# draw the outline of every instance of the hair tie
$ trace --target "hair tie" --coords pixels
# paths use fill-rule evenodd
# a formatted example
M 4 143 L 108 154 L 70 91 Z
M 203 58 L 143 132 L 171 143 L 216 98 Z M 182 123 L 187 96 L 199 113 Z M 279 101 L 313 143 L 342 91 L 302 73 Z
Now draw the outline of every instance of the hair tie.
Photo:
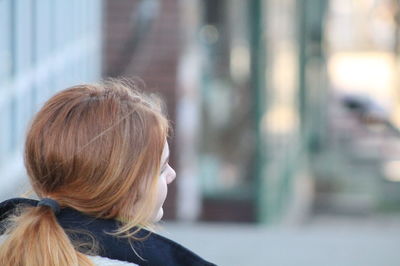
M 58 202 L 50 198 L 42 198 L 37 204 L 37 206 L 45 206 L 50 207 L 54 214 L 58 214 L 60 211 L 60 206 Z

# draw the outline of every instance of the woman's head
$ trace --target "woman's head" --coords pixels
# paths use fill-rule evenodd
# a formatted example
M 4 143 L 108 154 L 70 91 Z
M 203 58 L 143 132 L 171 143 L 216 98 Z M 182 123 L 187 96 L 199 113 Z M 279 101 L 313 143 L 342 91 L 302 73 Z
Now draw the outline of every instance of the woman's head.
M 63 207 L 70 207 L 87 214 L 100 218 L 111 218 L 118 219 L 123 223 L 118 231 L 112 233 L 124 237 L 132 237 L 141 227 L 151 225 L 162 217 L 162 206 L 166 196 L 167 186 L 175 177 L 175 173 L 168 163 L 168 145 L 166 141 L 168 133 L 168 121 L 162 112 L 161 103 L 138 92 L 128 82 L 108 81 L 100 85 L 81 85 L 72 87 L 60 92 L 51 98 L 36 115 L 28 132 L 25 148 L 25 165 L 34 190 L 41 197 L 48 197 L 55 200 Z M 36 265 L 45 266 L 94 265 L 89 259 L 77 250 L 57 221 L 51 209 L 45 206 L 25 208 L 21 214 L 12 218 L 7 239 L 0 245 L 0 265 Z
M 129 224 L 145 224 L 155 219 L 150 209 L 157 208 L 157 195 L 161 160 L 168 132 L 168 122 L 162 111 L 160 102 L 139 93 L 127 82 L 108 81 L 100 85 L 81 85 L 72 87 L 60 92 L 50 99 L 37 114 L 28 132 L 25 149 L 25 164 L 34 190 L 41 197 L 49 197 L 55 199 L 63 206 L 71 207 L 85 213 L 104 218 L 119 218 Z

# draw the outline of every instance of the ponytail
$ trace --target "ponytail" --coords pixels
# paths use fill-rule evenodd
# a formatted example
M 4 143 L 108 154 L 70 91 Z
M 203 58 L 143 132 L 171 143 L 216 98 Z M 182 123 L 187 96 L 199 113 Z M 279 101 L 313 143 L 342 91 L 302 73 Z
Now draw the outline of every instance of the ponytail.
M 73 245 L 67 235 L 58 223 L 52 210 L 44 206 L 39 207 L 30 207 L 26 209 L 19 215 L 13 216 L 9 221 L 10 225 L 6 233 L 7 237 L 0 246 L 0 265 L 7 266 L 24 266 L 28 265 L 37 266 L 70 266 L 93 265 L 93 263 L 83 254 L 75 250 Z

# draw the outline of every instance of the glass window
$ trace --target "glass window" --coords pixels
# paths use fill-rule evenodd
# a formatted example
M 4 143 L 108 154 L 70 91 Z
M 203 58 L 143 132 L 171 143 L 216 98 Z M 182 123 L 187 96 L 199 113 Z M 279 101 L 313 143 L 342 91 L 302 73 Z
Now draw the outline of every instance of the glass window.
M 0 3 L 0 37 L 1 35 L 0 42 L 0 91 L 5 89 L 4 85 L 6 81 L 10 78 L 12 66 L 11 68 L 12 61 L 11 50 L 11 5 L 10 0 L 2 0 Z
M 29 0 L 16 0 L 14 4 L 15 5 L 15 9 L 14 26 L 16 37 L 14 45 L 16 50 L 15 57 L 15 68 L 16 74 L 20 74 L 25 71 L 29 70 L 32 62 L 32 2 Z
M 249 77 L 249 44 L 248 3 L 244 1 L 220 1 L 209 0 L 204 2 L 205 18 L 199 32 L 199 37 L 208 57 L 203 66 L 204 74 L 204 82 L 202 92 L 202 138 L 200 147 L 201 161 L 201 175 L 203 180 L 205 194 L 210 196 L 245 197 L 252 197 L 254 170 L 255 137 L 253 129 L 254 121 L 252 106 L 252 96 Z
M 7 108 L 9 112 L 8 111 L 8 115 L 6 123 L 6 128 L 8 128 L 9 129 L 6 138 L 8 140 L 7 151 L 8 153 L 12 153 L 14 150 L 16 146 L 17 136 L 17 126 L 16 122 L 17 118 L 17 103 L 14 97 L 10 100 L 10 103 L 8 108 Z
M 34 18 L 36 26 L 35 33 L 35 55 L 36 61 L 40 61 L 45 60 L 51 51 L 52 45 L 52 16 L 51 18 L 52 10 L 52 6 L 51 1 L 47 0 L 43 0 L 39 1 L 35 1 L 35 11 Z

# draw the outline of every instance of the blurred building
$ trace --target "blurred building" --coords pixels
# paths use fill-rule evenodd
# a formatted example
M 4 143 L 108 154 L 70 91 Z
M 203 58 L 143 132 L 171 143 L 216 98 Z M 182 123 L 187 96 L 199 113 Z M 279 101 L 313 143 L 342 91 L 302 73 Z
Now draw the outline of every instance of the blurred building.
M 180 35 L 182 26 L 180 19 L 181 12 L 178 1 L 174 0 L 155 1 L 151 0 L 121 0 L 117 1 L 107 0 L 104 4 L 104 33 L 105 39 L 103 53 L 103 77 L 125 77 L 136 80 L 139 87 L 149 92 L 161 94 L 166 103 L 169 117 L 172 122 L 172 127 L 176 127 L 176 112 L 175 108 L 177 101 L 177 80 L 178 62 L 181 55 L 181 46 L 182 40 Z M 165 217 L 171 218 L 176 216 L 176 181 L 169 186 L 169 195 L 164 207 L 169 210 L 165 212 Z M 174 135 L 170 139 L 171 154 L 170 159 L 172 165 L 176 165 L 176 144 Z
M 400 23 L 399 19 L 400 5 L 399 1 L 384 0 L 370 1 L 353 1 L 331 0 L 327 14 L 325 31 L 327 56 L 327 68 L 330 81 L 328 113 L 326 143 L 324 150 L 315 158 L 313 166 L 316 183 L 315 211 L 351 215 L 380 215 L 400 211 L 400 169 L 399 128 L 400 106 L 398 73 L 399 69 L 399 33 Z
M 322 52 L 322 30 L 325 2 L 321 1 L 316 5 L 310 1 L 263 1 L 259 0 L 245 1 L 152 0 L 118 1 L 107 0 L 106 5 L 104 75 L 138 77 L 145 80 L 147 90 L 159 92 L 166 98 L 171 119 L 175 127 L 173 149 L 173 164 L 177 168 L 179 177 L 167 202 L 168 214 L 185 219 L 197 219 L 227 221 L 260 221 L 267 222 L 280 221 L 290 213 L 303 213 L 310 203 L 298 201 L 310 197 L 310 191 L 305 191 L 310 178 L 307 166 L 309 162 L 308 154 L 310 147 L 316 148 L 322 125 L 324 98 L 326 86 L 324 76 L 324 58 Z
M 43 101 L 56 91 L 72 84 L 98 80 L 103 76 L 137 78 L 138 85 L 165 98 L 174 131 L 170 139 L 172 165 L 177 169 L 178 177 L 171 186 L 166 205 L 166 217 L 188 220 L 236 221 L 269 223 L 296 222 L 306 218 L 312 210 L 344 209 L 352 205 L 351 213 L 365 205 L 369 211 L 384 206 L 398 206 L 399 177 L 398 128 L 400 117 L 398 96 L 399 12 L 399 2 L 390 0 L 364 1 L 327 0 L 323 1 L 299 0 L 102 0 L 68 1 L 0 0 L 0 166 L 1 198 L 20 181 L 14 177 L 23 175 L 21 148 L 27 122 Z M 346 110 L 340 99 L 349 91 L 362 93 L 350 99 L 366 103 L 371 112 L 366 115 L 354 110 Z
M 43 0 L 39 1 L 29 0 L 0 0 L 0 7 L 0 151 L 0 198 L 4 199 L 17 190 L 21 192 L 27 188 L 22 159 L 22 149 L 26 127 L 32 116 L 47 99 L 58 90 L 74 84 L 99 80 L 101 73 L 101 30 L 102 2 L 97 0 L 84 0 L 61 1 Z

